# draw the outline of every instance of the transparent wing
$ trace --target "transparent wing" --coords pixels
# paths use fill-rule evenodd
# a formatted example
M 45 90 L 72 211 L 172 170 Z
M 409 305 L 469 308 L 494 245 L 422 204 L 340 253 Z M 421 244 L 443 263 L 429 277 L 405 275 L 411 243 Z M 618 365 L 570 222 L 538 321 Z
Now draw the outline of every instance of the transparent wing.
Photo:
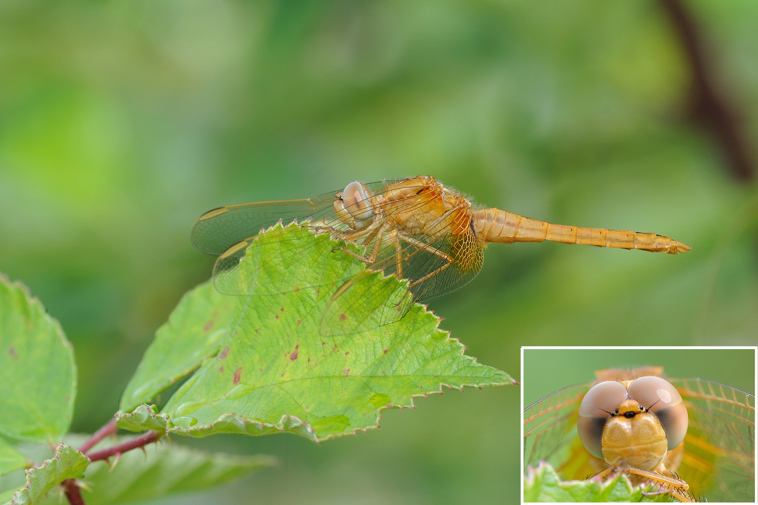
M 285 225 L 298 221 L 326 219 L 335 217 L 332 205 L 339 191 L 336 191 L 305 199 L 259 202 L 225 206 L 206 212 L 194 224 L 191 233 L 191 242 L 199 250 L 208 254 L 221 255 L 231 247 L 245 241 L 251 241 L 262 229 L 270 227 L 280 221 Z
M 268 263 L 280 261 L 279 250 L 269 250 L 271 243 L 256 243 L 255 239 L 259 232 L 280 222 L 284 225 L 297 222 L 317 233 L 328 233 L 338 237 L 350 228 L 335 214 L 334 203 L 341 189 L 320 195 L 305 199 L 247 203 L 222 207 L 206 212 L 194 224 L 191 234 L 191 241 L 200 251 L 219 256 L 214 266 L 213 280 L 215 288 L 225 294 L 246 296 L 253 293 L 258 285 L 258 275 Z M 303 270 L 297 274 L 302 283 L 292 289 L 320 286 L 337 283 L 345 279 L 327 279 L 319 275 L 320 269 L 305 269 L 293 262 L 283 267 Z M 288 251 L 300 251 L 313 246 L 312 241 L 299 235 L 282 233 L 277 246 Z M 382 193 L 386 187 L 385 183 L 377 182 L 368 185 L 373 192 Z M 246 255 L 252 263 L 245 269 L 239 269 L 240 262 Z
M 755 454 L 755 395 L 715 382 L 696 378 L 692 379 L 676 379 L 669 381 L 676 386 L 686 403 L 689 419 L 688 431 L 684 441 L 685 447 L 683 459 L 678 472 L 690 485 L 693 492 L 712 501 L 731 501 L 754 502 Z
M 565 463 L 571 450 L 572 440 L 578 437 L 575 429 L 579 406 L 584 395 L 589 389 L 590 384 L 577 384 L 560 389 L 536 402 L 524 410 L 524 421 L 525 465 L 530 466 L 535 466 L 541 461 L 545 461 L 558 468 Z

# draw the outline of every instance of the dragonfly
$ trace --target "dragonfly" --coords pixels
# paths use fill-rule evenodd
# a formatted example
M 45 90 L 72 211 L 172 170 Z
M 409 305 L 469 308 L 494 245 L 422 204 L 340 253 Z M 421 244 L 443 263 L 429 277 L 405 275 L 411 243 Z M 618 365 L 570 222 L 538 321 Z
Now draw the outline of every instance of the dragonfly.
M 213 209 L 200 216 L 192 228 L 191 241 L 201 251 L 218 256 L 213 270 L 213 282 L 219 292 L 234 295 L 269 294 L 260 292 L 256 275 L 239 268 L 240 260 L 247 255 L 265 256 L 264 251 L 256 249 L 256 237 L 260 231 L 277 223 L 296 223 L 318 234 L 329 234 L 333 239 L 356 247 L 341 246 L 333 250 L 359 259 L 371 271 L 379 271 L 407 281 L 409 297 L 395 302 L 397 310 L 388 310 L 381 323 L 386 324 L 401 318 L 415 301 L 426 300 L 453 291 L 471 281 L 482 268 L 484 251 L 488 243 L 540 242 L 545 241 L 678 254 L 689 251 L 690 247 L 669 237 L 658 234 L 561 225 L 533 219 L 499 209 L 476 206 L 460 193 L 429 176 L 419 176 L 399 180 L 368 183 L 353 180 L 345 188 L 310 198 L 238 204 Z M 363 276 L 350 271 L 341 280 L 331 299 L 335 300 L 359 284 Z M 336 282 L 332 279 L 322 279 L 312 276 L 303 283 L 311 288 Z M 288 247 L 300 249 L 309 245 L 294 239 Z
M 716 501 L 754 502 L 755 476 L 755 395 L 719 383 L 700 378 L 682 379 L 666 379 L 662 367 L 642 367 L 634 370 L 609 369 L 597 371 L 594 383 L 568 386 L 549 395 L 526 408 L 524 412 L 524 462 L 527 467 L 535 467 L 541 460 L 550 463 L 564 480 L 581 480 L 593 476 L 603 479 L 619 473 L 626 473 L 635 484 L 650 482 L 655 489 L 654 494 L 668 494 L 680 502 L 693 502 L 702 497 Z M 587 421 L 587 403 L 604 409 L 603 401 L 591 396 L 595 386 L 606 384 L 625 385 L 641 377 L 664 380 L 672 386 L 674 392 L 663 392 L 660 397 L 680 397 L 682 406 L 686 409 L 684 424 L 686 435 L 673 429 L 669 442 L 675 446 L 663 451 L 662 466 L 655 468 L 640 468 L 643 464 L 627 455 L 625 461 L 613 462 L 613 450 L 604 450 L 597 458 L 599 438 L 586 443 L 588 425 L 603 428 L 604 420 L 621 417 L 612 410 L 598 418 Z M 669 436 L 664 420 L 669 416 L 658 414 Z

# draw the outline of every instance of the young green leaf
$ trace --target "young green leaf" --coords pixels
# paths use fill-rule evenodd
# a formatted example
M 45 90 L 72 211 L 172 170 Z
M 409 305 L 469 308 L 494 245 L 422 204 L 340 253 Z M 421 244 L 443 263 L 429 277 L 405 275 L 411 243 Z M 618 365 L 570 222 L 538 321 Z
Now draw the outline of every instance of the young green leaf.
M 222 338 L 226 336 L 231 316 L 237 302 L 236 297 L 222 295 L 209 283 L 204 283 L 186 294 L 171 315 L 168 322 L 159 329 L 153 342 L 147 350 L 135 373 L 122 396 L 120 408 L 125 411 L 129 411 L 141 404 L 151 401 L 161 392 L 197 368 L 203 361 L 217 352 Z
M 64 444 L 58 444 L 53 457 L 44 461 L 36 467 L 26 471 L 26 485 L 15 493 L 10 501 L 5 505 L 19 505 L 35 503 L 56 485 L 68 479 L 78 478 L 83 474 L 90 462 L 86 456 Z
M 506 373 L 480 364 L 463 353 L 463 345 L 438 328 L 439 319 L 419 305 L 414 306 L 400 320 L 354 333 L 324 332 L 323 322 L 346 272 L 360 272 L 364 266 L 361 261 L 336 249 L 339 245 L 324 235 L 315 236 L 298 226 L 278 227 L 258 236 L 256 251 L 274 255 L 277 261 L 268 262 L 246 256 L 241 263 L 256 261 L 255 285 L 251 296 L 238 296 L 232 321 L 219 353 L 205 362 L 171 398 L 160 416 L 142 406 L 132 415 L 120 415 L 118 425 L 126 429 L 139 430 L 144 419 L 144 430 L 164 422 L 166 430 L 201 436 L 217 433 L 243 433 L 257 435 L 283 431 L 295 433 L 316 441 L 376 427 L 380 411 L 385 408 L 413 406 L 413 397 L 439 392 L 444 384 L 452 388 L 509 384 L 514 382 Z M 359 295 L 367 293 L 397 293 L 408 288 L 394 276 L 384 277 L 379 273 L 369 273 L 360 277 L 350 289 L 340 293 L 339 305 L 358 312 L 345 314 L 345 319 L 375 320 L 376 311 L 393 311 L 393 301 L 364 303 Z M 316 269 L 325 276 L 318 287 L 299 283 L 298 272 L 309 268 Z M 294 241 L 305 246 L 295 249 L 283 246 Z
M 83 497 L 87 505 L 92 505 L 131 502 L 141 502 L 180 493 L 202 491 L 245 476 L 274 465 L 276 461 L 266 456 L 245 456 L 201 451 L 168 443 L 147 445 L 145 454 L 141 451 L 131 451 L 121 455 L 113 469 L 103 462 L 94 463 L 89 466 L 83 478 L 87 488 L 82 490 Z M 59 498 L 51 493 L 37 505 L 60 503 Z M 107 439 L 100 447 L 113 445 L 128 440 L 122 437 Z M 79 446 L 85 439 L 80 436 L 67 436 L 66 441 Z
M 48 316 L 39 301 L 31 297 L 26 289 L 17 283 L 10 283 L 6 277 L 0 275 L 0 433 L 14 439 L 38 442 L 55 442 L 61 439 L 68 429 L 71 421 L 76 390 L 76 373 L 72 348 L 56 320 Z

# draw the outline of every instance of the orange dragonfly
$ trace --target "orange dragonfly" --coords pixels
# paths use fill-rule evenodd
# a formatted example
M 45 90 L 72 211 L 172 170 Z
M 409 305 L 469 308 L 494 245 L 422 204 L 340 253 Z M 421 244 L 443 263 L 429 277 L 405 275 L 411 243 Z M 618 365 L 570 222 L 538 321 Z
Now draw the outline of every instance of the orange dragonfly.
M 256 274 L 239 268 L 239 261 L 246 255 L 263 255 L 256 248 L 255 236 L 263 229 L 279 222 L 286 224 L 296 222 L 318 234 L 327 233 L 334 239 L 358 247 L 338 247 L 340 251 L 364 262 L 368 269 L 407 280 L 411 299 L 398 300 L 398 308 L 383 318 L 385 324 L 401 318 L 413 302 L 445 294 L 470 282 L 482 267 L 484 249 L 488 243 L 540 242 L 547 241 L 678 254 L 689 251 L 690 247 L 668 237 L 656 234 L 559 225 L 532 219 L 494 208 L 478 208 L 458 192 L 443 185 L 430 176 L 419 176 L 402 180 L 371 183 L 351 182 L 344 189 L 305 199 L 250 203 L 226 206 L 206 212 L 195 222 L 191 235 L 192 243 L 201 251 L 218 256 L 213 273 L 214 285 L 220 292 L 234 295 L 267 294 L 257 291 Z M 362 277 L 349 271 L 332 298 L 336 298 L 357 284 Z M 304 286 L 312 287 L 335 283 L 305 272 Z M 290 246 L 293 250 L 308 246 L 294 239 Z
M 575 385 L 560 389 L 526 408 L 524 422 L 524 459 L 526 467 L 536 467 L 541 460 L 551 464 L 564 480 L 582 480 L 594 475 L 602 478 L 625 472 L 635 484 L 651 482 L 657 493 L 669 494 L 679 501 L 694 501 L 700 496 L 717 501 L 753 502 L 755 498 L 755 396 L 725 385 L 703 379 L 666 379 L 675 389 L 675 393 L 663 393 L 666 397 L 679 395 L 686 409 L 684 425 L 686 434 L 671 435 L 679 438 L 672 443 L 676 446 L 663 451 L 662 467 L 651 470 L 641 469 L 642 464 L 627 464 L 631 459 L 611 465 L 607 460 L 614 457 L 613 450 L 595 456 L 599 447 L 587 443 L 583 425 L 595 425 L 594 429 L 603 429 L 605 420 L 588 420 L 586 411 L 581 413 L 584 398 L 592 396 L 593 385 L 625 382 L 643 376 L 664 377 L 662 367 L 645 367 L 633 370 L 608 369 L 596 372 L 597 380 L 590 384 Z M 589 403 L 604 409 L 603 400 L 597 401 L 595 396 Z M 609 411 L 604 419 L 613 419 Z M 662 421 L 667 416 L 659 415 Z

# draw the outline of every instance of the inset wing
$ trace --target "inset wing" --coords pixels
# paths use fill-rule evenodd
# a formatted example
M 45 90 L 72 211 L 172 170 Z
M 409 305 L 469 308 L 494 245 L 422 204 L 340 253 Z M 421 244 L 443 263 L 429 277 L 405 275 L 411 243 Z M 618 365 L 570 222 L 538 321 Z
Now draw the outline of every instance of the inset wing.
M 755 396 L 716 382 L 695 378 L 691 379 L 677 379 L 669 381 L 676 386 L 685 401 L 689 418 L 689 427 L 684 441 L 686 450 L 678 473 L 691 485 L 692 492 L 711 501 L 731 501 L 754 502 L 755 454 Z
M 524 410 L 524 461 L 526 466 L 535 466 L 541 461 L 546 461 L 557 469 L 566 463 L 572 451 L 572 442 L 579 439 L 576 429 L 579 406 L 583 397 L 589 389 L 589 384 L 579 384 L 563 388 L 545 397 L 531 405 Z

